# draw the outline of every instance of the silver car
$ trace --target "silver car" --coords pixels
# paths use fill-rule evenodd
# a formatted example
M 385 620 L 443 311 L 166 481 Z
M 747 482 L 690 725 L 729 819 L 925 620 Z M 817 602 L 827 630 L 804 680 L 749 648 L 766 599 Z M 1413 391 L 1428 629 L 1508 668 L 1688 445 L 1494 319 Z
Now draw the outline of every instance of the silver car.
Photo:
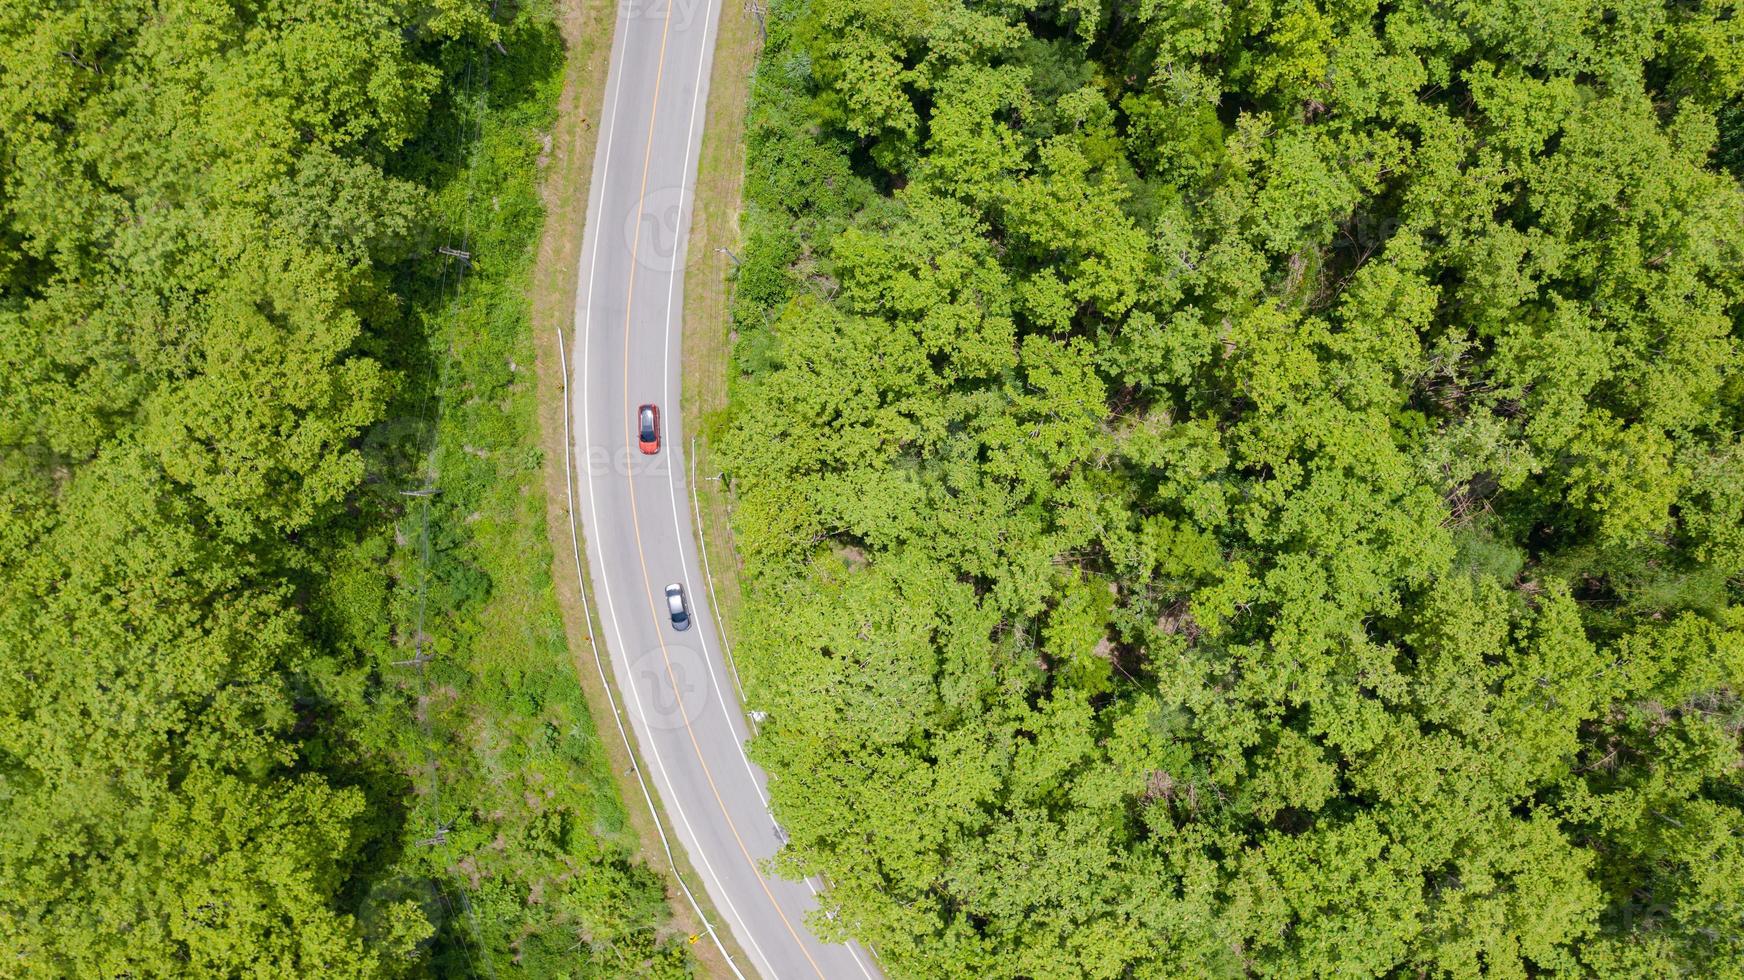
M 673 628 L 678 631 L 684 631 L 689 629 L 691 625 L 691 618 L 687 605 L 682 585 L 678 583 L 673 583 L 666 586 L 665 591 L 666 600 Z

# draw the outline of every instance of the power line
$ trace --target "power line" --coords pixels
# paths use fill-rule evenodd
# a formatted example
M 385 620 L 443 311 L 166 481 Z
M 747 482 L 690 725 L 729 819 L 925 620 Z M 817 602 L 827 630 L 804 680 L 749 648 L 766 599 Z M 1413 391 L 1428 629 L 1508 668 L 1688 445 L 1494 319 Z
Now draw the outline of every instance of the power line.
M 472 131 L 469 137 L 462 117 L 451 152 L 454 160 L 466 170 L 460 246 L 441 245 L 437 254 L 458 260 L 444 263 L 438 278 L 437 296 L 448 295 L 452 316 L 449 336 L 442 352 L 434 357 L 418 414 L 429 433 L 429 445 L 424 455 L 422 485 L 398 493 L 418 504 L 417 559 L 418 574 L 414 620 L 414 657 L 390 662 L 393 666 L 416 669 L 421 733 L 428 777 L 426 794 L 430 801 L 432 830 L 428 836 L 414 842 L 416 846 L 439 848 L 447 845 L 455 818 L 443 819 L 440 764 L 430 706 L 429 668 L 436 658 L 427 646 L 426 624 L 432 561 L 431 523 L 434 500 L 440 493 L 442 430 L 441 402 L 454 349 L 454 337 L 464 324 L 466 309 L 465 274 L 471 267 L 472 256 L 470 238 L 477 166 L 466 158 L 481 144 L 489 81 L 489 51 L 482 51 L 466 68 L 464 83 L 455 90 L 455 115 L 471 114 Z M 477 976 L 482 959 L 485 974 L 494 974 L 479 931 L 476 913 L 461 888 L 458 896 L 466 916 L 468 939 L 461 942 L 471 973 Z M 437 890 L 451 917 L 454 910 L 444 887 Z M 490 17 L 494 24 L 497 9 L 494 1 Z M 506 53 L 499 40 L 496 48 Z M 475 955 L 472 944 L 481 947 Z

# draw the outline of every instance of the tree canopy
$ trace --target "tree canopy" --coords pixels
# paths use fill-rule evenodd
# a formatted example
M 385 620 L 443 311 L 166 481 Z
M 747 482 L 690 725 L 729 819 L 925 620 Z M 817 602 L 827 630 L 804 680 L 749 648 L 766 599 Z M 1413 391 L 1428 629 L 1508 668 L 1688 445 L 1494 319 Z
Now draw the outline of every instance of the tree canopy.
M 869 942 L 899 977 L 1562 973 L 1639 976 L 1744 970 L 1744 446 L 1744 193 L 1739 190 L 1744 44 L 1734 3 L 1324 2 L 1150 3 L 785 0 L 773 6 L 752 107 L 746 256 L 737 278 L 737 378 L 725 449 L 748 580 L 742 649 L 751 706 L 767 713 L 754 754 L 768 768 L 789 871 L 827 874 L 835 927 Z
M 321 0 L 302 2 L 0 2 L 0 923 L 5 976 L 449 976 L 458 963 L 562 963 L 573 975 L 682 974 L 683 954 L 654 931 L 664 917 L 658 881 L 630 860 L 621 812 L 576 687 L 549 586 L 541 497 L 529 467 L 508 474 L 501 491 L 526 514 L 457 479 L 453 499 L 509 524 L 520 563 L 534 566 L 523 628 L 495 642 L 525 644 L 513 678 L 478 654 L 485 596 L 478 532 L 443 511 L 442 567 L 416 577 L 396 532 L 432 426 L 469 426 L 482 453 L 525 459 L 532 393 L 496 378 L 531 357 L 525 295 L 499 285 L 525 273 L 539 224 L 536 136 L 552 117 L 564 59 L 548 8 L 493 12 L 472 0 Z M 471 585 L 416 642 L 443 646 L 445 694 L 420 700 L 390 665 L 413 645 L 402 607 L 415 584 L 471 572 Z M 470 207 L 494 255 L 475 278 L 501 294 L 462 304 L 431 239 Z M 471 331 L 453 372 L 493 395 L 487 408 L 427 414 L 449 330 Z M 417 848 L 429 831 L 425 774 L 442 765 L 455 849 Z M 481 732 L 514 767 L 512 782 L 478 762 L 466 741 Z M 494 89 L 479 94 L 471 67 L 506 39 Z M 490 167 L 497 197 L 474 202 L 461 186 L 474 169 Z M 493 865 L 492 837 L 517 853 Z

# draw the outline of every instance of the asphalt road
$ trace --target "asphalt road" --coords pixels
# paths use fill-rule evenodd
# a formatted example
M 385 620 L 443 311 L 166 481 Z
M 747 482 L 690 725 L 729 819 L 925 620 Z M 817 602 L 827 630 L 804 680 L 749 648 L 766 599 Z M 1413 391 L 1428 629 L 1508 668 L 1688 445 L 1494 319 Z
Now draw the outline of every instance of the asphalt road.
M 684 422 L 679 413 L 683 271 L 691 205 L 720 0 L 620 0 L 584 236 L 570 368 L 578 502 L 603 638 L 652 785 L 720 918 L 745 955 L 732 959 L 736 973 L 774 978 L 872 978 L 878 975 L 864 948 L 820 943 L 806 926 L 807 914 L 816 914 L 816 882 L 789 882 L 762 871 L 780 845 L 767 806 L 765 777 L 743 753 L 748 731 L 719 643 L 693 532 Z M 652 458 L 637 452 L 633 427 L 637 405 L 652 402 L 661 407 L 663 446 Z M 670 582 L 682 582 L 694 616 L 694 628 L 680 633 L 671 627 L 662 590 Z

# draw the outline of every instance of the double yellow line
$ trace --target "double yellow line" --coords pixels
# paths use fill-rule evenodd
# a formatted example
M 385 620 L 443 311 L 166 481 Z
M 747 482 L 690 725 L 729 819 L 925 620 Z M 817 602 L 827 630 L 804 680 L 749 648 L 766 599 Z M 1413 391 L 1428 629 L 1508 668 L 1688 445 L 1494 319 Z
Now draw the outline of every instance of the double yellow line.
M 775 898 L 731 817 L 704 757 L 686 709 L 665 638 L 665 627 L 654 599 L 654 584 L 649 572 L 641 535 L 633 472 L 626 468 L 626 478 L 628 484 L 633 531 L 650 613 L 653 620 L 666 672 L 679 713 L 701 769 L 726 823 L 760 887 L 796 944 L 820 980 L 825 976 L 800 935 Z M 664 18 L 639 189 L 636 205 L 639 210 L 645 201 L 672 14 L 678 0 L 669 0 Z M 639 220 L 633 240 L 625 305 L 623 373 L 622 380 L 625 399 L 625 446 L 631 445 L 633 432 L 630 420 L 633 413 L 629 391 L 630 342 L 635 295 L 634 291 L 641 237 Z M 681 274 L 675 268 L 669 274 Z

